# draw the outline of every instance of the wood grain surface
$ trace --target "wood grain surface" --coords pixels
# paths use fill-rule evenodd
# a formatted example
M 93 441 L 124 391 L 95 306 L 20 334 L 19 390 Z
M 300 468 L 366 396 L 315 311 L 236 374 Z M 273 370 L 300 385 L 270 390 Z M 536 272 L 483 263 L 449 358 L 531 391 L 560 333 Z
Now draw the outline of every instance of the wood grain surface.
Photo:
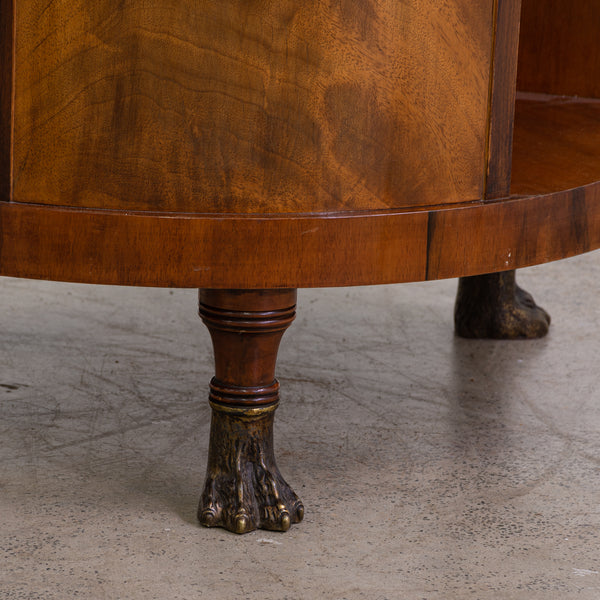
M 17 9 L 14 201 L 115 209 L 213 213 L 263 213 L 312 212 L 434 205 L 482 198 L 483 191 L 494 1 L 346 0 L 327 1 L 167 0 L 18 0 Z
M 545 194 L 583 186 L 600 180 L 600 100 L 589 100 L 532 94 L 519 94 L 516 106 L 513 160 L 512 194 L 522 195 Z
M 600 46 L 599 42 L 600 22 L 600 3 L 596 0 L 522 0 L 523 5 L 522 10 L 518 78 L 518 89 L 522 91 L 599 98 L 600 94 Z
M 106 0 L 86 4 L 81 0 L 20 0 L 16 16 L 13 202 L 0 202 L 0 275 L 110 284 L 245 289 L 261 289 L 396 283 L 508 270 L 569 256 L 600 247 L 600 191 L 598 162 L 600 103 L 527 96 L 517 100 L 511 197 L 489 200 L 507 189 L 510 134 L 500 126 L 511 121 L 517 0 L 474 2 L 454 0 L 436 3 L 380 1 L 280 3 L 202 0 L 192 6 L 172 0 L 125 0 L 117 5 Z M 3 162 L 5 166 L 10 98 L 2 85 Z M 2 84 L 12 77 L 11 44 L 2 40 Z M 492 49 L 513 64 L 497 65 L 490 80 Z M 6 18 L 8 2 L 1 0 L 3 32 L 13 31 Z M 491 160 L 483 199 L 487 143 Z M 3 191 L 11 190 L 4 169 Z
M 0 201 L 8 201 L 11 197 L 11 168 L 12 146 L 12 119 L 13 65 L 13 5 L 12 0 L 0 0 Z
M 511 176 L 512 142 L 517 67 L 521 0 L 497 0 L 497 8 L 494 41 L 493 67 L 489 132 L 489 146 L 485 195 L 486 199 L 495 199 L 505 197 L 509 194 Z
M 515 269 L 559 259 L 589 251 L 600 247 L 600 184 L 592 185 L 546 196 L 536 196 L 519 199 L 505 200 L 487 204 L 484 209 L 474 206 L 456 210 L 443 210 L 431 212 L 429 224 L 430 238 L 427 279 L 437 279 L 467 275 L 475 275 Z

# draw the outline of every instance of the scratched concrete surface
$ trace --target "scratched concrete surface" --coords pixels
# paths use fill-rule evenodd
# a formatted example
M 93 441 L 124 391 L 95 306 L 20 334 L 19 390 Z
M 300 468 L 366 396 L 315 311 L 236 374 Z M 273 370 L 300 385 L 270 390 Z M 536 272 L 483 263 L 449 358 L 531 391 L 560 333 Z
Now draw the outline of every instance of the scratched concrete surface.
M 206 394 L 212 370 L 209 337 L 196 315 L 196 291 L 116 288 L 1 279 L 0 309 L 0 596 L 5 600 L 28 599 L 317 599 L 600 599 L 600 403 L 599 399 L 600 253 L 522 271 L 518 279 L 554 317 L 547 339 L 528 342 L 464 341 L 453 336 L 451 315 L 456 281 L 378 287 L 301 291 L 298 318 L 283 340 L 278 369 L 283 397 L 277 416 L 276 439 L 279 467 L 307 505 L 305 521 L 285 534 L 259 531 L 241 537 L 196 525 L 195 511 L 205 467 L 209 421 Z

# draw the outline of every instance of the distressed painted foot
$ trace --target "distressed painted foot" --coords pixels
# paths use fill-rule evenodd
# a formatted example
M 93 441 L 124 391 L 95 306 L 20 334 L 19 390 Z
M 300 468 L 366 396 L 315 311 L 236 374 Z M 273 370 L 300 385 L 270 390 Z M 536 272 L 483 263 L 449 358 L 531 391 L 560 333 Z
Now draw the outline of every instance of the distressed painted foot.
M 547 334 L 551 320 L 549 314 L 536 304 L 532 296 L 516 284 L 515 270 L 505 272 L 460 278 L 454 313 L 456 335 L 467 338 L 522 339 L 530 339 L 542 337 Z
M 221 526 L 240 535 L 259 528 L 286 532 L 293 523 L 301 522 L 304 514 L 304 507 L 296 495 L 281 476 L 275 462 L 273 447 L 273 415 L 276 405 L 268 407 L 232 409 L 212 404 L 213 409 L 207 478 L 198 511 L 198 517 L 201 524 L 208 527 Z

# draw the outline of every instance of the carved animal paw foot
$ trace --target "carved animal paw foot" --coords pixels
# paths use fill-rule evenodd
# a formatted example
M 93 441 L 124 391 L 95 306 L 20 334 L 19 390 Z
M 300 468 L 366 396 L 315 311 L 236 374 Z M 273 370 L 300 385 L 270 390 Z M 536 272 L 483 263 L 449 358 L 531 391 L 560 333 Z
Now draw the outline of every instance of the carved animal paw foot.
M 530 339 L 542 337 L 547 334 L 551 320 L 549 314 L 536 304 L 532 296 L 516 284 L 514 271 L 463 278 L 460 280 L 455 309 L 455 328 L 457 335 L 468 338 L 517 339 Z
M 515 301 L 513 306 L 502 322 L 500 331 L 506 339 L 515 338 L 537 338 L 545 336 L 548 332 L 551 319 L 550 315 L 541 307 L 536 304 L 531 294 L 516 285 L 515 296 Z
M 207 478 L 198 511 L 198 517 L 201 524 L 208 527 L 220 526 L 240 534 L 259 528 L 286 532 L 293 523 L 299 523 L 304 515 L 304 506 L 281 475 L 275 463 L 272 442 L 272 413 L 258 418 L 245 418 L 215 411 L 213 417 Z
M 293 523 L 301 522 L 304 514 L 304 507 L 300 501 L 278 472 L 272 473 L 266 471 L 264 465 L 244 464 L 235 474 L 233 480 L 227 477 L 208 478 L 197 515 L 201 524 L 208 527 L 220 526 L 239 534 L 245 533 L 259 528 L 278 531 L 287 531 Z

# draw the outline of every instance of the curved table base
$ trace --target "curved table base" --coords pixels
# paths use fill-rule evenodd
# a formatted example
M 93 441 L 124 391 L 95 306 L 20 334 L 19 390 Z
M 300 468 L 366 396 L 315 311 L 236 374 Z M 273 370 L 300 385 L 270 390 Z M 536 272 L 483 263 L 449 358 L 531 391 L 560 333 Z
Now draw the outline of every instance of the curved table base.
M 385 284 L 468 276 L 505 271 L 568 257 L 600 247 L 600 183 L 552 194 L 416 210 L 298 215 L 203 215 L 86 210 L 4 202 L 0 202 L 0 275 L 88 283 L 221 289 L 263 289 Z
M 277 470 L 272 443 L 273 412 L 278 403 L 278 386 L 274 373 L 279 341 L 295 315 L 295 287 L 308 287 L 394 283 L 461 276 L 457 304 L 457 333 L 471 337 L 534 337 L 545 334 L 550 319 L 514 281 L 514 268 L 555 260 L 600 247 L 600 184 L 553 194 L 415 211 L 326 215 L 168 215 L 68 209 L 0 202 L 0 271 L 2 275 L 107 284 L 200 287 L 200 313 L 212 336 L 215 353 L 215 377 L 211 383 L 212 420 L 207 479 L 198 514 L 205 526 L 219 525 L 240 533 L 260 527 L 283 530 L 303 518 L 303 506 Z M 512 274 L 486 275 L 513 270 Z

